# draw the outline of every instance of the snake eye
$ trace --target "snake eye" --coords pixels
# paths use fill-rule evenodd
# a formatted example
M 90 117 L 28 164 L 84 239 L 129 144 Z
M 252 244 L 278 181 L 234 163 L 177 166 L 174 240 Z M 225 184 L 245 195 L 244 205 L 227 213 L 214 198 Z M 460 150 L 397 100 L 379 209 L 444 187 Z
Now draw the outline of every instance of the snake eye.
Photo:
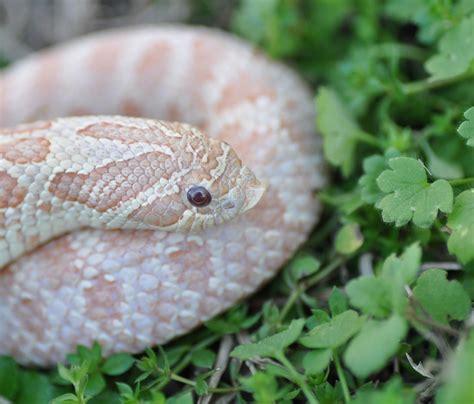
M 208 190 L 201 186 L 193 186 L 188 190 L 187 195 L 188 200 L 193 206 L 198 207 L 204 207 L 210 204 L 212 197 Z

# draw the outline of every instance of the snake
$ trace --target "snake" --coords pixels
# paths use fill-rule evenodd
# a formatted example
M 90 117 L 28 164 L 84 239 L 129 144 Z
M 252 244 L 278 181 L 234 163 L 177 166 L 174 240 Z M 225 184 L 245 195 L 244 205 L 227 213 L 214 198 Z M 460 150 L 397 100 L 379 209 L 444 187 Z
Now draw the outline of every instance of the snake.
M 218 29 L 180 25 L 153 25 L 113 29 L 92 33 L 33 53 L 0 71 L 0 354 L 13 356 L 20 364 L 48 367 L 60 362 L 79 345 L 89 346 L 98 341 L 105 357 L 118 352 L 139 353 L 148 347 L 163 344 L 194 329 L 256 291 L 269 281 L 300 247 L 317 222 L 321 211 L 318 193 L 327 180 L 320 138 L 315 131 L 315 112 L 310 89 L 290 67 L 273 60 L 245 41 Z

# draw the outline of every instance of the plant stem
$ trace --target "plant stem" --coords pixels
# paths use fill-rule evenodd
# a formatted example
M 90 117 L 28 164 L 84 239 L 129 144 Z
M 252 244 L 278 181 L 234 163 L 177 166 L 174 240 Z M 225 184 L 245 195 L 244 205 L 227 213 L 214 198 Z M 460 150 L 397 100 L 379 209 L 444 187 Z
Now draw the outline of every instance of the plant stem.
M 165 372 L 162 368 L 157 368 L 158 373 L 162 374 L 166 374 L 169 379 L 192 387 L 196 387 L 196 382 L 187 378 L 181 376 L 173 372 Z M 239 391 L 241 387 L 235 386 L 229 386 L 231 387 L 213 388 L 208 389 L 209 393 L 229 393 Z M 159 386 L 156 387 L 159 388 Z
M 343 260 L 342 258 L 338 257 L 320 271 L 311 277 L 297 285 L 296 287 L 290 295 L 280 313 L 279 324 L 284 320 L 295 303 L 306 290 L 313 286 L 320 281 L 330 274 L 342 264 Z
M 358 140 L 369 145 L 373 146 L 382 150 L 385 150 L 385 147 L 379 139 L 373 135 L 366 132 L 360 131 L 353 137 Z
M 171 373 L 176 374 L 180 372 L 188 366 L 191 361 L 192 356 L 192 352 L 200 349 L 205 348 L 217 341 L 221 336 L 215 334 L 203 340 L 191 348 L 187 354 L 183 357 L 173 369 Z M 170 376 L 168 379 L 164 380 L 156 386 L 157 391 L 160 391 L 170 382 L 171 378 Z
M 314 275 L 303 282 L 303 292 L 305 291 L 319 282 L 339 267 L 345 260 L 341 257 L 335 257 L 333 261 L 320 271 Z
M 342 388 L 343 393 L 344 397 L 345 403 L 350 403 L 351 401 L 350 394 L 345 375 L 340 362 L 339 356 L 336 350 L 334 348 L 333 352 L 333 356 L 336 369 Z
M 402 90 L 405 95 L 409 95 L 434 89 L 450 85 L 455 83 L 473 77 L 473 72 L 469 71 L 446 79 L 433 80 L 429 78 L 422 80 L 404 84 L 401 86 Z
M 283 322 L 283 321 L 286 317 L 293 306 L 299 298 L 300 296 L 303 292 L 299 286 L 297 286 L 290 295 L 280 313 L 280 316 L 279 323 Z
M 428 318 L 421 317 L 416 314 L 414 310 L 409 310 L 407 313 L 407 319 L 417 322 L 450 335 L 459 338 L 460 336 L 460 332 L 448 326 L 439 323 Z
M 169 375 L 170 379 L 171 379 L 178 382 L 194 387 L 196 383 L 193 381 L 185 378 L 177 374 L 175 374 L 171 372 Z
M 447 181 L 453 186 L 465 185 L 467 184 L 474 183 L 474 177 L 470 177 L 468 178 L 467 178 L 451 180 Z
M 305 378 L 295 369 L 291 363 L 286 357 L 282 351 L 275 356 L 286 368 L 290 374 L 293 380 L 292 381 L 299 386 L 310 404 L 320 404 L 316 397 L 311 390 L 311 389 L 307 384 Z
M 171 379 L 180 383 L 188 385 L 194 387 L 196 386 L 196 382 L 173 373 L 169 374 L 170 379 Z M 238 391 L 241 390 L 239 389 L 241 388 L 232 386 L 233 387 L 213 388 L 209 388 L 209 392 L 212 393 L 226 393 Z
M 387 58 L 391 57 L 396 54 L 400 57 L 408 59 L 418 60 L 422 60 L 426 59 L 427 55 L 426 50 L 416 46 L 403 44 L 399 43 L 383 43 L 375 46 L 372 50 L 373 54 L 374 54 L 378 57 L 383 57 Z

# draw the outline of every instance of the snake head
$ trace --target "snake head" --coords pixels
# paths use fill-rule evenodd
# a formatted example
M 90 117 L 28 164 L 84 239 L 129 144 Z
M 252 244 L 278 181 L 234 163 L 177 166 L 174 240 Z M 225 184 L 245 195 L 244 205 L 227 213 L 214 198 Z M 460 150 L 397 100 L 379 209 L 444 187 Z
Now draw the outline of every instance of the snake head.
M 222 224 L 239 216 L 255 206 L 260 200 L 265 191 L 266 187 L 247 166 L 243 165 L 240 159 L 230 145 L 224 142 L 209 138 L 196 129 L 180 124 L 181 133 L 186 133 L 186 138 L 181 139 L 179 150 L 175 150 L 175 156 L 170 164 L 169 174 L 164 188 L 157 187 L 157 192 L 149 194 L 146 201 L 128 217 L 134 223 L 143 224 L 138 228 L 147 228 L 168 231 L 195 232 Z
M 199 165 L 186 180 L 183 188 L 182 201 L 188 208 L 183 214 L 183 218 L 177 230 L 190 231 L 196 231 L 222 224 L 239 216 L 255 206 L 259 202 L 266 190 L 266 185 L 256 177 L 252 170 L 245 166 L 230 145 L 224 142 L 210 139 L 209 144 L 208 158 Z

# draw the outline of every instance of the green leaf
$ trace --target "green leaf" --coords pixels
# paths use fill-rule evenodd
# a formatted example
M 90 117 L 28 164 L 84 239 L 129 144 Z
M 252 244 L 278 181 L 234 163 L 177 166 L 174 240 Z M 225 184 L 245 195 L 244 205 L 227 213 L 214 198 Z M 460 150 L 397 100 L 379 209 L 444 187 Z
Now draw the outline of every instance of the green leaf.
M 102 372 L 108 375 L 113 376 L 121 375 L 127 371 L 134 365 L 135 359 L 130 354 L 124 353 L 116 353 L 118 354 L 111 355 L 104 363 L 101 368 Z
M 464 117 L 467 119 L 459 126 L 458 131 L 461 136 L 467 139 L 467 145 L 474 147 L 474 107 L 469 108 L 464 114 Z
M 282 397 L 282 400 L 292 400 L 294 399 L 300 394 L 301 390 L 300 389 L 296 389 L 289 392 Z M 285 401 L 281 401 L 283 402 Z
M 192 362 L 195 366 L 205 368 L 209 368 L 209 369 L 213 367 L 215 361 L 216 355 L 214 352 L 208 349 L 201 349 L 196 351 L 192 352 L 191 359 Z
M 363 242 L 363 236 L 360 230 L 359 224 L 354 223 L 350 223 L 352 224 L 347 224 L 340 229 L 336 235 L 335 242 L 335 247 L 337 252 L 344 255 L 349 255 L 355 252 L 362 246 Z
M 228 334 L 235 333 L 243 329 L 251 328 L 259 319 L 262 313 L 258 312 L 249 317 L 247 316 L 248 306 L 240 304 L 235 306 L 231 309 L 223 316 L 209 321 L 204 324 L 212 331 L 219 334 Z
M 185 393 L 180 393 L 174 396 L 169 398 L 166 400 L 166 404 L 194 404 L 193 396 L 191 392 L 187 392 Z
M 422 274 L 418 279 L 415 287 L 413 291 L 415 297 L 422 306 L 424 310 L 430 314 L 432 318 L 443 324 L 448 324 L 448 318 L 456 320 L 464 320 L 470 312 L 471 306 L 471 302 L 469 296 L 458 281 L 449 281 L 446 279 L 447 271 L 436 269 L 430 269 Z
M 400 257 L 398 257 L 394 254 L 390 255 L 384 262 L 382 270 L 382 278 L 384 279 L 387 286 L 388 296 L 390 298 L 392 309 L 401 314 L 403 313 L 406 307 L 407 301 L 405 286 L 412 284 L 415 279 L 420 267 L 421 254 L 421 250 L 418 244 L 416 243 L 408 247 Z
M 392 356 L 397 352 L 400 343 L 406 334 L 408 329 L 406 321 L 398 315 L 394 315 L 387 320 L 383 321 L 377 321 L 373 320 L 366 322 L 359 334 L 351 341 L 344 354 L 344 360 L 348 368 L 358 377 L 365 378 L 371 374 L 380 370 L 384 367 Z
M 461 18 L 470 14 L 474 7 L 472 0 L 459 0 L 447 2 L 443 0 L 389 0 L 386 9 L 387 13 L 387 17 L 392 18 L 399 19 L 406 22 L 410 21 L 417 25 L 417 31 L 416 35 L 422 43 L 429 44 L 433 43 L 452 26 L 453 22 L 457 21 Z
M 450 252 L 456 255 L 461 262 L 466 263 L 474 259 L 474 188 L 461 193 L 456 197 L 453 210 L 448 219 L 448 226 L 453 230 L 448 241 L 448 247 Z
M 329 306 L 332 316 L 335 316 L 340 314 L 344 312 L 348 309 L 348 300 L 344 293 L 338 288 L 334 287 L 329 298 Z
M 360 317 L 354 310 L 348 310 L 336 316 L 330 320 L 330 322 L 319 325 L 312 329 L 307 335 L 300 338 L 299 342 L 303 345 L 310 348 L 335 348 L 347 342 L 354 334 L 358 332 L 365 320 L 365 317 Z
M 208 329 L 215 333 L 220 334 L 227 334 L 236 333 L 241 330 L 239 324 L 234 324 L 222 318 L 215 318 L 217 319 L 212 319 L 206 322 L 205 325 Z
M 21 389 L 15 401 L 15 404 L 40 404 L 49 403 L 57 394 L 56 388 L 51 383 L 46 375 L 31 371 L 27 371 L 21 373 Z
M 355 400 L 354 399 L 351 404 L 415 404 L 416 392 L 412 389 L 404 387 L 399 377 L 394 377 L 383 386 L 376 389 L 367 389 L 361 388 L 357 393 Z
M 385 11 L 386 11 L 388 16 L 403 21 L 415 21 L 413 18 L 421 13 L 425 11 L 428 6 L 428 2 L 424 0 L 388 0 L 387 2 Z
M 462 165 L 455 161 L 449 161 L 437 155 L 427 143 L 422 147 L 426 154 L 427 160 L 427 166 L 429 171 L 434 178 L 439 178 L 448 180 L 455 179 L 459 179 L 463 177 L 463 170 Z
M 463 340 L 459 344 L 449 366 L 445 366 L 445 383 L 439 390 L 436 396 L 436 404 L 469 403 L 474 403 L 474 390 L 473 386 L 474 364 L 474 331 L 471 330 L 470 334 Z
M 318 309 L 314 309 L 313 311 L 312 309 L 312 315 L 306 319 L 306 325 L 308 329 L 312 329 L 316 326 L 320 324 L 325 323 L 330 321 L 330 317 L 329 315 L 326 311 Z
M 136 399 L 132 398 L 131 400 L 123 400 L 120 395 L 116 391 L 105 389 L 99 395 L 95 396 L 89 400 L 88 398 L 87 404 L 105 404 L 103 403 L 110 404 L 139 404 Z M 165 404 L 164 399 L 160 402 L 155 400 L 152 404 Z
M 346 57 L 338 61 L 331 69 L 329 73 L 333 85 L 344 98 L 354 115 L 359 116 L 365 114 L 372 104 L 374 98 L 386 92 L 390 73 L 389 70 L 377 54 L 376 47 L 366 43 L 362 44 L 353 43 L 349 52 L 345 52 Z
M 380 317 L 384 317 L 390 314 L 392 306 L 390 296 L 390 285 L 382 277 L 367 276 L 363 276 L 350 281 L 346 287 L 346 291 L 349 297 L 351 305 L 363 311 L 364 313 Z
M 320 266 L 320 262 L 314 256 L 308 255 L 301 255 L 303 256 L 298 256 L 294 259 L 293 259 L 289 265 L 289 270 L 291 274 L 293 279 L 298 280 L 302 278 L 315 273 L 319 270 Z
M 293 25 L 299 22 L 298 10 L 292 2 L 283 2 L 279 0 L 242 0 L 233 19 L 233 27 L 239 34 L 260 45 L 264 48 L 273 56 L 280 56 L 290 55 L 296 51 L 300 44 L 299 38 L 295 34 L 299 32 L 293 29 Z
M 371 204 L 378 203 L 385 195 L 385 193 L 381 191 L 376 181 L 378 176 L 385 170 L 389 168 L 388 162 L 391 158 L 398 157 L 400 154 L 396 149 L 388 149 L 384 155 L 373 155 L 363 160 L 363 167 L 364 175 L 360 176 L 359 185 L 361 189 L 361 197 L 364 202 Z
M 116 385 L 119 392 L 123 397 L 129 398 L 133 398 L 134 396 L 134 392 L 132 388 L 127 384 L 126 383 L 116 382 Z
M 0 397 L 2 396 L 12 401 L 18 391 L 20 384 L 20 374 L 18 366 L 14 360 L 10 357 L 4 356 L 0 356 Z
M 256 343 L 245 344 L 237 347 L 232 351 L 230 355 L 243 360 L 258 357 L 272 357 L 280 353 L 288 346 L 294 343 L 298 338 L 302 331 L 305 322 L 302 318 L 298 320 L 293 320 L 287 330 L 265 338 Z
M 71 393 L 67 393 L 53 399 L 51 402 L 51 404 L 76 404 L 74 403 L 80 404 L 80 403 L 79 399 L 73 394 Z
M 346 177 L 353 172 L 354 164 L 354 152 L 360 130 L 358 126 L 345 106 L 334 91 L 325 87 L 321 87 L 316 98 L 317 122 L 318 127 L 323 137 L 324 142 L 323 146 L 325 155 L 331 164 L 341 168 L 342 172 Z
M 351 305 L 364 311 L 365 313 L 379 317 L 385 317 L 393 311 L 402 313 L 406 304 L 406 294 L 404 289 L 405 285 L 410 285 L 416 278 L 420 266 L 421 252 L 420 246 L 416 243 L 409 246 L 399 258 L 394 254 L 390 255 L 384 262 L 381 274 L 377 277 L 371 276 L 360 277 L 349 282 L 346 289 Z
M 274 376 L 266 372 L 258 372 L 247 378 L 241 378 L 240 380 L 245 390 L 250 392 L 253 394 L 254 402 L 259 403 L 272 403 L 277 402 L 279 397 L 278 392 L 278 385 L 276 380 Z
M 61 378 L 71 383 L 74 383 L 75 381 L 75 380 L 70 370 L 60 363 L 58 363 L 58 373 Z
M 472 40 L 474 36 L 474 15 L 461 20 L 461 23 L 455 26 L 446 33 L 441 39 L 439 45 L 439 53 L 430 58 L 425 65 L 426 69 L 431 75 L 430 80 L 446 80 L 463 74 L 472 70 L 474 58 L 474 44 Z
M 332 349 L 322 349 L 320 350 L 314 350 L 306 354 L 303 359 L 303 367 L 306 374 L 311 375 L 315 375 L 324 371 L 329 365 L 330 361 L 332 357 Z
M 96 341 L 91 347 L 86 347 L 78 344 L 76 353 L 67 356 L 69 362 L 73 365 L 80 365 L 86 361 L 89 363 L 89 371 L 92 372 L 97 371 L 98 367 L 102 360 L 102 352 L 101 347 Z
M 252 0 L 243 0 L 234 18 L 234 29 L 250 40 L 255 43 L 263 43 L 267 35 L 265 22 L 269 20 L 271 16 L 276 14 L 276 8 L 279 0 L 254 1 Z
M 88 375 L 87 382 L 85 392 L 89 397 L 95 396 L 102 392 L 105 388 L 106 387 L 106 383 L 104 378 L 102 374 L 98 372 L 94 372 L 94 373 Z
M 416 276 L 420 267 L 421 255 L 421 249 L 417 243 L 414 243 L 407 248 L 399 258 L 394 254 L 390 255 L 385 261 L 382 270 L 382 276 L 390 281 L 399 284 L 400 286 L 409 285 L 416 279 Z
M 204 395 L 208 393 L 208 384 L 203 379 L 199 378 L 196 381 L 195 388 L 196 394 L 198 394 L 200 396 Z
M 343 393 L 338 382 L 334 387 L 330 382 L 326 381 L 326 382 L 321 383 L 315 391 L 315 395 L 321 404 L 336 404 L 344 403 Z
M 381 190 L 388 194 L 379 202 L 377 207 L 381 209 L 384 222 L 395 222 L 396 226 L 406 225 L 411 219 L 417 226 L 424 228 L 431 226 L 439 211 L 446 213 L 451 212 L 453 203 L 453 193 L 450 184 L 445 180 L 439 179 L 432 183 L 428 183 L 426 173 L 422 163 L 412 158 L 400 157 L 389 160 L 390 170 L 384 171 L 377 179 L 377 183 Z

